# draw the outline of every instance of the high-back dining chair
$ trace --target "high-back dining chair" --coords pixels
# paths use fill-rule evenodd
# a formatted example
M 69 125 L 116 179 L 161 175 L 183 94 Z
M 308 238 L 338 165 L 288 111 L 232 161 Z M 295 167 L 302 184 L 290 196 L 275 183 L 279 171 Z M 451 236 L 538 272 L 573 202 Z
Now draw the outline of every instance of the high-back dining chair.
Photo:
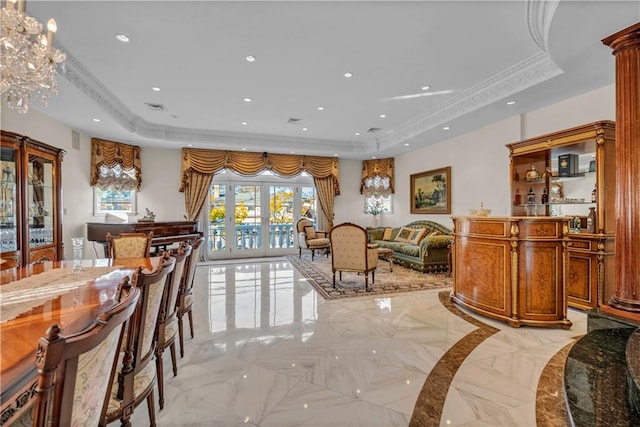
M 61 426 L 98 425 L 109 387 L 112 381 L 124 330 L 123 326 L 135 310 L 140 294 L 139 289 L 133 289 L 113 307 L 99 316 L 96 322 L 83 331 L 69 336 L 63 335 L 59 324 L 53 324 L 39 342 L 36 359 L 38 371 L 38 384 L 33 425 L 37 427 L 52 426 Z
M 200 251 L 205 238 L 199 237 L 194 242 L 191 254 L 188 258 L 186 266 L 185 277 L 181 284 L 177 302 L 177 307 L 178 329 L 180 345 L 180 355 L 184 358 L 184 333 L 183 316 L 187 314 L 189 322 L 191 339 L 194 337 L 193 316 L 192 312 L 193 300 L 193 294 L 194 274 L 199 259 Z
M 117 258 L 145 258 L 150 256 L 151 242 L 153 236 L 153 232 L 145 233 L 122 233 L 117 236 L 113 236 L 108 231 L 106 236 L 107 244 L 107 256 L 112 259 Z
M 119 418 L 122 426 L 131 426 L 130 418 L 134 410 L 142 401 L 146 399 L 149 413 L 150 425 L 155 426 L 155 408 L 153 398 L 156 370 L 153 361 L 155 354 L 155 334 L 163 295 L 169 275 L 175 268 L 175 258 L 169 257 L 163 259 L 154 271 L 145 274 L 141 266 L 133 273 L 131 283 L 133 287 L 140 289 L 141 295 L 135 311 L 127 326 L 123 352 L 117 370 L 117 378 L 112 382 L 108 400 L 105 405 L 99 425 L 104 426 Z M 124 292 L 128 289 L 123 285 Z
M 369 244 L 366 230 L 362 227 L 356 224 L 348 223 L 343 223 L 333 228 L 330 233 L 331 237 L 332 266 L 333 278 L 333 286 L 336 287 L 335 275 L 338 270 L 342 281 L 342 271 L 363 273 L 365 284 L 365 290 L 369 292 L 368 281 L 368 276 L 371 271 L 372 285 L 375 280 L 375 271 L 378 261 L 378 246 L 375 244 Z
M 176 338 L 178 334 L 177 304 L 180 287 L 184 277 L 184 267 L 192 251 L 192 247 L 189 243 L 184 243 L 176 250 L 171 252 L 171 256 L 175 257 L 175 266 L 168 279 L 161 305 L 156 333 L 156 346 L 155 350 L 159 405 L 160 409 L 164 408 L 163 354 L 166 348 L 170 348 L 173 372 L 174 376 L 177 376 L 177 365 L 175 345 Z M 165 253 L 169 256 L 169 252 Z

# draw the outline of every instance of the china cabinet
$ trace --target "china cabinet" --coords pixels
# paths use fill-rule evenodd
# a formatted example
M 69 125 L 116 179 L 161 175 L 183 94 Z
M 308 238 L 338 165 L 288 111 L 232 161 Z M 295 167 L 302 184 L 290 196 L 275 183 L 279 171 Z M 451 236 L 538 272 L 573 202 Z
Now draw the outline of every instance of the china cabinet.
M 1 141 L 0 169 L 2 172 L 0 210 L 0 256 L 4 262 L 10 262 L 19 265 L 48 260 L 55 261 L 63 258 L 61 218 L 61 163 L 65 151 L 21 135 L 2 130 Z
M 603 283 L 614 276 L 613 259 L 615 220 L 614 213 L 615 179 L 615 123 L 611 121 L 600 121 L 506 145 L 510 152 L 511 194 L 512 216 L 562 216 L 570 218 L 567 244 L 569 252 L 568 272 L 566 276 L 569 306 L 586 309 L 595 307 L 603 302 Z

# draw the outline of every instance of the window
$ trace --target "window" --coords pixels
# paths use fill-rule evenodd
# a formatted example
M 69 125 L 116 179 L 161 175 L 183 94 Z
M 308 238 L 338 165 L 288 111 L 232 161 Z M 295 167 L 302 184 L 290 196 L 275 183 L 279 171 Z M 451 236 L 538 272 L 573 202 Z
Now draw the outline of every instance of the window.
M 134 214 L 137 212 L 136 205 L 136 190 L 115 190 L 109 189 L 103 190 L 96 187 L 94 189 L 94 215 L 103 215 L 108 213 L 115 214 L 119 213 Z
M 375 215 L 393 212 L 392 206 L 392 192 L 390 186 L 390 178 L 379 175 L 372 176 L 364 179 L 363 193 L 365 197 L 364 206 L 364 213 Z

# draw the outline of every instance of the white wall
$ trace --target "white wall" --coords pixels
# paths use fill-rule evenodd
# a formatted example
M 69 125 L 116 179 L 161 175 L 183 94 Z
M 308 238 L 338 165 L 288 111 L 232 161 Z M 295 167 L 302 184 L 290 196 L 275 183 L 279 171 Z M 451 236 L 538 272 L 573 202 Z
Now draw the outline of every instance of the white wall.
M 451 215 L 467 215 L 470 208 L 478 208 L 481 202 L 496 215 L 510 215 L 509 158 L 505 145 L 520 140 L 595 121 L 615 119 L 615 87 L 612 85 L 520 116 L 516 116 L 487 126 L 481 129 L 397 157 L 395 163 L 395 176 L 394 215 L 382 215 L 377 222 L 381 226 L 399 226 L 418 219 L 429 219 L 451 227 Z M 66 210 L 63 220 L 63 234 L 66 256 L 70 257 L 70 237 L 86 236 L 85 222 L 95 221 L 92 215 L 92 190 L 89 185 L 90 161 L 90 136 L 81 134 L 79 150 L 71 148 L 71 128 L 32 109 L 23 116 L 7 108 L 2 108 L 2 129 L 23 134 L 67 151 L 63 164 L 63 206 Z M 142 148 L 141 152 L 143 171 L 143 183 L 138 198 L 139 217 L 143 216 L 146 208 L 156 212 L 156 219 L 161 221 L 182 220 L 184 213 L 184 195 L 178 191 L 180 180 L 180 150 Z M 452 166 L 452 214 L 428 215 L 409 214 L 409 176 L 414 174 L 446 166 Z M 363 213 L 364 196 L 359 193 L 361 161 L 340 159 L 340 195 L 335 200 L 335 224 L 350 221 L 366 226 L 373 226 L 373 217 Z M 90 246 L 85 252 L 85 256 L 95 256 Z

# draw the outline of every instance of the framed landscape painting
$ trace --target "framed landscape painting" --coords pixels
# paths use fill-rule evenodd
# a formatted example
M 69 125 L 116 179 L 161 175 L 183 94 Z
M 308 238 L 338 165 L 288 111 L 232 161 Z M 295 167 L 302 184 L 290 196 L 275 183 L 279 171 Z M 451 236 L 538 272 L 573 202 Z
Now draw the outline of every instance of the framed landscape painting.
M 451 166 L 410 175 L 410 192 L 411 198 L 410 213 L 439 214 L 447 214 L 451 213 Z

